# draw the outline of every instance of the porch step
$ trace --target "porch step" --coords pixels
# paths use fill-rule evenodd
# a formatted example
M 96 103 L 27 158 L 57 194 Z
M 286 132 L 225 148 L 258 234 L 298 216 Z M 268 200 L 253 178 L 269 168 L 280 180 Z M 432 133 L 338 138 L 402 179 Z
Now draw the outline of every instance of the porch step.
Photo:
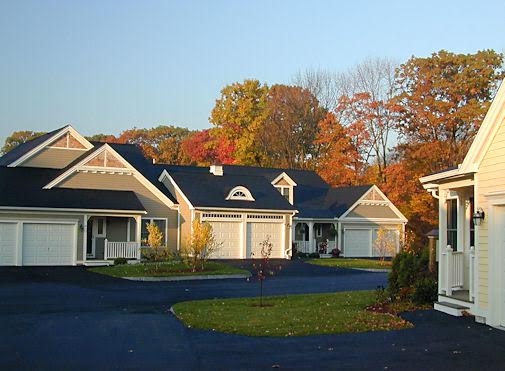
M 471 310 L 469 309 L 471 308 L 457 304 L 446 302 L 438 302 L 438 301 L 434 303 L 434 309 L 445 313 L 450 315 L 460 317 L 458 316 L 463 316 L 463 312 Z
M 91 261 L 86 261 L 82 264 L 85 266 L 95 267 L 98 266 L 106 266 L 113 265 L 113 262 L 105 260 L 95 260 Z

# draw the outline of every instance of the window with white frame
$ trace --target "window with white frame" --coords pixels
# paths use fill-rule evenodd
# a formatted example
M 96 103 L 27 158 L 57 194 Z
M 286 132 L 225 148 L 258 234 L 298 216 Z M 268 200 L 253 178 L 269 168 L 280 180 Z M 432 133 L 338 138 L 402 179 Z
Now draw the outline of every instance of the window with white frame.
M 323 228 L 322 224 L 316 224 L 315 227 L 316 233 L 316 237 L 322 237 L 323 233 Z
M 254 201 L 254 199 L 250 191 L 246 188 L 242 186 L 239 186 L 235 187 L 231 190 L 226 198 L 226 200 L 239 200 L 250 201 Z
M 282 195 L 290 202 L 290 186 L 276 186 L 276 187 L 281 194 Z
M 457 240 L 457 199 L 448 199 L 447 202 L 447 245 L 450 245 L 454 251 L 458 251 Z
M 142 246 L 148 246 L 147 241 L 149 234 L 147 229 L 147 225 L 151 223 L 152 223 L 156 224 L 163 234 L 164 238 L 164 242 L 166 246 L 167 244 L 167 227 L 168 227 L 166 218 L 142 218 L 141 223 L 142 224 L 141 229 L 141 242 Z

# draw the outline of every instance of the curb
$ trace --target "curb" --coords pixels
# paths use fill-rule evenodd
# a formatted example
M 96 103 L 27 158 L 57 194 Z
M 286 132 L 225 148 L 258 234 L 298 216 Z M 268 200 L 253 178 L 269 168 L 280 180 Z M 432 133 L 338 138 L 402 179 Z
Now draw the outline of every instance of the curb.
M 241 274 L 219 275 L 205 275 L 183 276 L 159 277 L 122 277 L 122 279 L 133 281 L 156 282 L 184 281 L 197 280 L 206 280 L 229 279 L 245 279 L 253 276 L 249 273 L 250 274 Z
M 369 272 L 382 273 L 387 273 L 391 272 L 391 269 L 383 269 L 365 268 L 351 268 L 349 269 L 354 269 L 356 270 Z

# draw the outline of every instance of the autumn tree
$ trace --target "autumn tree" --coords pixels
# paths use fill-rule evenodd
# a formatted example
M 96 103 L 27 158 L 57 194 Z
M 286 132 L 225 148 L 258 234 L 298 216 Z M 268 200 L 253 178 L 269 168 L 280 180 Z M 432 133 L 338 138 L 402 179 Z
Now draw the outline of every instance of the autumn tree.
M 319 155 L 318 151 L 319 147 L 315 142 L 319 129 L 318 124 L 325 116 L 326 110 L 320 106 L 316 97 L 307 90 L 296 86 L 274 85 L 269 89 L 266 107 L 266 119 L 259 129 L 259 137 L 260 151 L 263 159 L 262 166 L 268 166 L 294 168 L 314 168 L 315 160 Z
M 211 113 L 209 120 L 215 127 L 211 132 L 215 139 L 214 148 L 221 160 L 231 161 L 245 165 L 260 165 L 263 160 L 258 141 L 258 133 L 266 118 L 266 102 L 269 89 L 266 84 L 262 84 L 257 80 L 246 80 L 241 83 L 237 82 L 222 88 L 220 98 L 216 100 L 216 104 Z
M 114 143 L 120 141 L 113 135 L 109 134 L 105 134 L 99 133 L 101 134 L 96 134 L 89 136 L 88 136 L 85 138 L 89 141 L 96 142 L 103 142 Z
M 7 137 L 1 150 L 1 155 L 5 154 L 13 149 L 19 145 L 29 141 L 38 137 L 45 134 L 45 132 L 37 132 L 28 130 L 26 131 L 14 131 L 11 135 Z
M 158 162 L 172 164 L 178 164 L 182 162 L 181 153 L 181 144 L 184 139 L 190 135 L 191 131 L 186 128 L 171 126 L 166 126 L 162 125 L 148 129 L 135 128 L 123 131 L 117 139 L 118 143 L 124 143 L 135 144 L 141 147 L 146 156 L 152 158 Z
M 399 67 L 397 78 L 400 93 L 396 99 L 400 115 L 398 127 L 400 131 L 401 143 L 398 149 L 401 154 L 424 174 L 432 172 L 461 163 L 488 109 L 499 84 L 504 75 L 502 70 L 503 56 L 491 50 L 478 51 L 474 54 L 456 54 L 442 50 L 425 58 L 413 57 Z
M 329 112 L 324 119 L 319 122 L 319 128 L 318 135 L 315 142 L 320 146 L 320 154 L 316 165 L 316 169 L 320 176 L 327 182 L 333 186 L 351 185 L 357 183 L 356 168 L 361 168 L 363 164 L 359 163 L 359 157 L 346 128 L 338 122 L 334 114 Z
M 191 165 L 207 166 L 217 162 L 223 162 L 218 160 L 218 156 L 215 147 L 214 139 L 211 134 L 211 129 L 207 129 L 205 130 L 195 131 L 182 141 L 181 146 L 182 155 L 184 158 L 184 162 Z

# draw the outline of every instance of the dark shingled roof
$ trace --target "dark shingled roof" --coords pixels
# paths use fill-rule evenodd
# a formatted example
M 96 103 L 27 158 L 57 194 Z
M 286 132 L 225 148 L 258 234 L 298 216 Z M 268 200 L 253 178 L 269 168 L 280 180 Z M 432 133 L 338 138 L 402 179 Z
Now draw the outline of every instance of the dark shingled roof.
M 60 128 L 52 131 L 26 142 L 19 145 L 1 157 L 0 158 L 0 166 L 7 166 L 30 151 L 38 146 L 60 131 L 66 128 L 68 125 Z
M 296 210 L 271 184 L 269 180 L 260 175 L 246 175 L 227 173 L 225 169 L 225 176 L 216 176 L 210 173 L 208 167 L 179 166 L 163 165 L 155 165 L 161 172 L 164 168 L 169 173 L 177 184 L 195 207 L 238 208 L 272 210 Z M 255 201 L 231 200 L 225 200 L 229 193 L 235 186 L 244 186 L 250 191 Z
M 58 175 L 60 170 L 54 169 L 19 167 L 14 168 L 4 167 L 0 167 L 0 206 L 25 207 L 64 208 L 137 211 L 145 211 L 145 209 L 134 193 L 130 191 L 122 191 L 79 189 L 55 188 L 48 190 L 42 188 Z
M 297 217 L 306 218 L 326 218 L 331 219 L 340 216 L 372 187 L 371 185 L 351 187 L 332 188 L 320 177 L 313 171 L 276 168 L 267 168 L 227 165 L 223 166 L 223 176 L 215 176 L 209 173 L 209 167 L 165 165 L 155 165 L 158 169 L 167 171 L 195 207 L 217 207 L 238 208 L 298 210 Z M 296 183 L 294 198 L 295 205 L 290 205 L 284 197 L 272 186 L 271 182 L 284 172 Z M 226 200 L 226 196 L 232 188 L 240 185 L 247 187 L 255 199 L 254 202 L 244 201 Z

